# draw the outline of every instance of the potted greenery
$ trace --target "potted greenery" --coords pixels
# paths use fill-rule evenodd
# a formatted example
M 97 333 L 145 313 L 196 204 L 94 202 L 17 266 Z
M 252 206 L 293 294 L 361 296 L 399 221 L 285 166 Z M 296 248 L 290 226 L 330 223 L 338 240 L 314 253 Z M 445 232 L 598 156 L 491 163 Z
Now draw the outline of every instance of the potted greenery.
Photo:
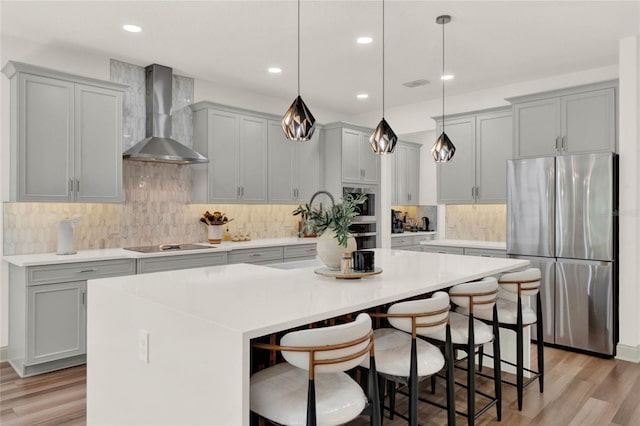
M 355 239 L 351 235 L 349 229 L 353 218 L 358 215 L 356 207 L 366 201 L 366 194 L 360 194 L 355 197 L 348 193 L 340 202 L 336 204 L 334 198 L 328 191 L 318 191 L 312 197 L 308 204 L 298 206 L 293 212 L 294 215 L 302 215 L 303 230 L 307 233 L 315 233 L 319 235 L 317 249 L 320 259 L 331 269 L 340 269 L 340 260 L 344 252 L 350 253 L 356 249 Z M 327 195 L 331 201 L 331 208 L 326 208 L 321 202 L 316 208 L 312 205 L 315 198 L 321 194 Z

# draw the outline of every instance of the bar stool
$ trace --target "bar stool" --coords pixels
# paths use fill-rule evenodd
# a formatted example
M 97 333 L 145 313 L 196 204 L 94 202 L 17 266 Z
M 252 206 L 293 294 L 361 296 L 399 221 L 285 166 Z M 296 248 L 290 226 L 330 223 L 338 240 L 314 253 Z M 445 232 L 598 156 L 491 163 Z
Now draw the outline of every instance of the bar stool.
M 466 416 L 469 425 L 475 424 L 475 419 L 495 405 L 497 414 L 497 420 L 501 421 L 501 375 L 500 364 L 498 360 L 494 361 L 494 396 L 475 390 L 475 354 L 476 348 L 493 341 L 493 349 L 499 360 L 500 347 L 497 318 L 496 301 L 498 289 L 498 284 L 495 278 L 489 277 L 478 281 L 456 285 L 449 290 L 449 296 L 452 304 L 468 308 L 468 316 L 455 312 L 450 312 L 449 319 L 452 345 L 454 350 L 460 349 L 467 353 L 467 383 L 461 385 L 467 389 L 467 413 L 456 411 L 456 413 Z M 475 396 L 476 392 L 491 401 L 476 412 L 475 407 Z M 477 313 L 492 315 L 494 319 L 492 327 L 474 318 Z M 427 335 L 427 338 L 446 343 L 446 336 L 441 332 Z M 451 364 L 455 362 L 452 353 Z
M 542 340 L 543 332 L 542 306 L 540 294 L 541 272 L 538 268 L 530 268 L 524 271 L 503 274 L 498 281 L 502 289 L 513 294 L 517 294 L 517 302 L 501 298 L 497 298 L 497 306 L 499 327 L 511 330 L 516 333 L 516 364 L 503 359 L 501 361 L 516 368 L 516 383 L 503 379 L 503 383 L 517 387 L 518 410 L 522 410 L 524 388 L 537 379 L 539 383 L 539 391 L 543 394 L 544 386 L 544 349 Z M 536 327 L 538 339 L 537 348 L 537 356 L 538 372 L 523 367 L 524 349 L 524 329 L 536 323 Z M 522 306 L 522 296 L 536 296 L 536 312 L 530 306 Z M 531 374 L 527 381 L 523 380 L 525 371 Z M 483 354 L 482 350 L 479 355 L 481 366 Z M 489 318 L 478 316 L 485 321 Z
M 417 425 L 418 384 L 420 380 L 433 375 L 442 370 L 445 365 L 445 359 L 439 348 L 417 337 L 441 331 L 448 336 L 448 318 L 450 307 L 448 294 L 444 292 L 435 292 L 431 298 L 396 303 L 391 306 L 386 313 L 370 313 L 372 317 L 385 317 L 393 328 L 379 328 L 374 331 L 374 339 L 376 350 L 376 366 L 378 374 L 387 380 L 407 386 L 409 390 L 409 417 L 396 413 L 408 421 L 410 425 Z M 453 393 L 453 366 L 447 376 L 450 384 L 448 388 L 447 407 L 449 415 L 449 424 L 455 424 L 455 399 Z M 390 403 L 391 419 L 395 411 L 394 402 L 395 388 L 390 388 Z M 364 359 L 361 364 L 364 368 L 370 368 L 369 359 Z M 452 352 L 449 338 L 445 350 Z
M 284 425 L 337 425 L 345 423 L 359 416 L 365 408 L 369 409 L 372 425 L 380 425 L 380 411 L 377 386 L 371 318 L 366 314 L 359 314 L 353 322 L 339 325 L 291 332 L 282 337 L 279 345 L 263 343 L 254 343 L 253 347 L 271 350 L 280 350 L 286 361 L 255 373 L 250 379 L 250 405 L 251 411 L 273 422 Z M 359 384 L 344 372 L 358 366 L 365 358 L 369 360 L 371 367 L 368 393 L 371 401 L 369 408 L 367 398 Z

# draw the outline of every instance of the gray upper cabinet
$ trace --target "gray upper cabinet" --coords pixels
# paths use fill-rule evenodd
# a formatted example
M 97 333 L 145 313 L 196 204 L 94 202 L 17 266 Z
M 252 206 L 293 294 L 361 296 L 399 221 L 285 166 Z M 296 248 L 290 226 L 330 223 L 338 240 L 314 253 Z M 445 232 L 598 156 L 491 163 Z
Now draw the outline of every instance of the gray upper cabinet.
M 420 153 L 421 145 L 405 142 L 398 142 L 395 151 L 395 155 L 392 161 L 392 205 L 419 205 L 419 190 L 420 168 Z
M 317 128 L 311 141 L 299 142 L 293 142 L 285 138 L 280 121 L 269 120 L 268 165 L 269 172 L 268 183 L 269 187 L 268 192 L 269 203 L 301 203 L 309 201 L 314 192 L 320 189 L 320 146 L 321 130 Z
M 512 126 L 512 115 L 511 110 L 501 112 L 476 115 L 476 203 L 506 203 L 507 182 L 506 173 L 507 160 L 512 158 L 513 137 Z
M 377 185 L 379 180 L 380 161 L 377 154 L 373 153 L 369 142 L 369 138 L 373 131 L 367 128 L 340 122 L 328 124 L 324 127 L 325 165 L 324 172 L 326 189 L 338 197 L 342 196 L 342 184 L 349 184 L 346 186 L 371 185 Z
M 445 131 L 456 147 L 456 152 L 451 162 L 437 164 L 438 188 L 438 203 L 444 204 L 493 203 L 504 203 L 506 199 L 506 160 L 512 158 L 512 117 L 511 108 L 501 108 L 451 116 L 445 121 Z M 442 122 L 438 121 L 438 134 L 442 133 Z
M 617 82 L 611 81 L 552 92 L 507 99 L 514 105 L 514 146 L 516 158 L 521 158 L 595 152 L 616 152 L 616 100 Z
M 209 158 L 209 163 L 192 166 L 194 174 L 194 191 L 193 202 L 200 203 L 226 202 L 259 203 L 267 203 L 267 157 L 268 125 L 267 119 L 213 107 L 217 105 L 205 101 L 192 105 L 194 126 L 194 149 Z
M 11 175 L 10 196 L 12 201 L 97 202 L 119 202 L 123 201 L 122 180 L 122 102 L 125 85 L 78 76 L 17 62 L 8 62 L 2 71 L 11 80 L 11 149 Z
M 445 120 L 445 131 L 456 148 L 455 155 L 451 161 L 437 164 L 438 204 L 463 203 L 474 203 L 475 171 L 475 116 Z M 437 135 L 442 133 L 442 122 L 438 122 Z

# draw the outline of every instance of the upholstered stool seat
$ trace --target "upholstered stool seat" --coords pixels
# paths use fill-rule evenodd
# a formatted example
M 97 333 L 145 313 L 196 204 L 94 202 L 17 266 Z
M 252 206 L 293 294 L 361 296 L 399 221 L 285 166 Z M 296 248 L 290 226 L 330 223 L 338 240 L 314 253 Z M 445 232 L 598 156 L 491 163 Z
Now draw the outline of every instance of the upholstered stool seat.
M 398 414 L 407 419 L 412 426 L 418 424 L 417 412 L 418 394 L 418 382 L 439 372 L 445 365 L 445 357 L 438 347 L 417 337 L 430 333 L 442 331 L 443 335 L 448 327 L 448 317 L 450 308 L 448 295 L 444 292 L 436 292 L 430 298 L 394 303 L 385 314 L 372 313 L 371 316 L 382 317 L 387 319 L 393 328 L 382 328 L 374 331 L 374 338 L 376 355 L 375 359 L 377 371 L 383 378 L 394 383 L 389 392 L 391 416 Z M 395 412 L 394 399 L 396 390 L 395 383 L 409 387 L 409 412 L 407 416 Z M 449 409 L 449 418 L 455 420 L 455 414 L 454 399 L 452 394 Z M 362 367 L 369 368 L 369 361 L 365 358 L 361 363 Z M 453 373 L 449 375 L 453 380 Z
M 504 299 L 499 297 L 496 302 L 496 306 L 497 310 L 499 323 L 510 324 L 517 324 L 518 303 L 514 301 Z M 523 306 L 522 312 L 523 318 L 523 325 L 528 325 L 536 323 L 537 319 L 536 312 L 528 306 Z M 493 315 L 491 311 L 485 310 L 481 310 L 475 313 L 474 317 L 480 319 L 490 322 Z M 470 310 L 466 307 L 457 307 L 455 311 L 460 314 L 468 316 Z
M 468 316 L 455 312 L 450 312 L 449 317 L 451 332 L 451 340 L 453 344 L 467 344 L 469 337 Z M 475 344 L 479 345 L 493 341 L 493 331 L 488 325 L 478 320 L 474 320 L 474 335 Z M 436 333 L 425 334 L 425 337 L 444 342 L 445 340 L 445 331 L 443 330 Z M 484 312 L 488 310 L 481 310 L 478 312 Z M 489 310 L 487 311 L 490 313 L 493 311 Z
M 279 424 L 286 425 L 305 425 L 307 416 L 308 371 L 291 365 L 287 363 L 281 363 L 254 374 L 251 378 L 250 404 L 252 411 Z M 361 387 L 345 373 L 317 374 L 315 378 L 316 416 L 318 425 L 338 425 L 343 424 L 357 417 L 363 410 L 367 403 L 367 399 Z
M 377 373 L 391 377 L 409 377 L 410 371 L 410 365 L 409 361 L 411 351 L 412 339 L 411 335 L 405 332 L 390 328 L 382 328 L 374 331 L 374 337 L 376 356 Z M 443 355 L 439 348 L 423 340 L 417 340 L 417 373 L 419 377 L 430 376 L 438 372 L 443 368 L 445 363 Z M 364 368 L 369 368 L 369 360 L 365 359 L 361 364 Z
M 345 324 L 295 331 L 285 334 L 278 345 L 257 342 L 251 345 L 255 348 L 281 351 L 282 355 L 286 362 L 274 365 L 253 374 L 250 380 L 250 407 L 252 412 L 278 424 L 287 425 L 337 425 L 346 423 L 360 415 L 366 407 L 371 419 L 371 425 L 380 425 L 380 413 L 373 343 L 373 334 L 371 318 L 366 314 L 359 314 L 354 321 Z M 369 392 L 368 399 L 358 383 L 344 372 L 356 368 L 366 357 L 370 362 Z

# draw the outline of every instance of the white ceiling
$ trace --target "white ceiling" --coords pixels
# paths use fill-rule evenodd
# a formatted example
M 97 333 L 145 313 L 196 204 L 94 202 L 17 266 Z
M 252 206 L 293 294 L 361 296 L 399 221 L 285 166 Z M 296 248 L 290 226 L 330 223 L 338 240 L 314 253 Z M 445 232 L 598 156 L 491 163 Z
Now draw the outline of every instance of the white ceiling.
M 456 94 L 593 68 L 618 64 L 618 40 L 638 33 L 639 3 L 634 1 L 415 1 L 387 0 L 385 4 L 386 103 L 388 107 L 412 103 L 440 97 L 442 27 L 434 22 L 437 15 L 450 14 L 454 20 L 445 26 L 447 70 L 457 77 L 447 84 L 447 94 Z M 1 34 L 57 46 L 85 50 L 141 66 L 157 63 L 173 67 L 176 73 L 282 98 L 294 98 L 296 93 L 296 25 L 297 7 L 295 1 L 65 1 L 13 1 L 1 0 Z M 301 94 L 311 109 L 316 105 L 348 116 L 379 109 L 381 105 L 382 64 L 381 53 L 381 1 L 364 0 L 336 1 L 301 0 Z M 432 82 L 427 86 L 411 89 L 403 87 L 402 83 L 423 78 Z M 127 34 L 120 26 L 125 23 L 135 23 L 143 27 L 143 33 Z M 356 37 L 364 34 L 374 36 L 374 43 L 365 46 L 355 44 Z M 284 71 L 279 76 L 266 73 L 268 66 L 281 66 Z M 371 98 L 364 101 L 354 98 L 357 92 L 368 92 Z

